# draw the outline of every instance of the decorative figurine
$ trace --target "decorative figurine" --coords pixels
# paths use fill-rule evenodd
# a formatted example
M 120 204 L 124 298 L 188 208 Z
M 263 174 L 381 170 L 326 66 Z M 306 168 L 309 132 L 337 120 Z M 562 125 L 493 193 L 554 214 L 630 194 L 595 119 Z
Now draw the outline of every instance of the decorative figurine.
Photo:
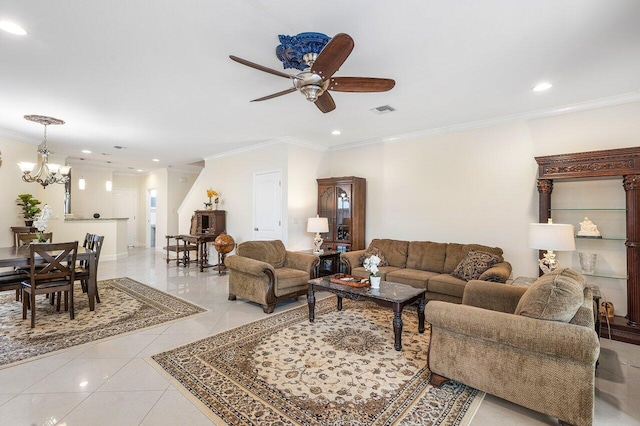
M 580 230 L 577 235 L 579 236 L 597 238 L 601 238 L 601 234 L 598 230 L 598 228 L 588 217 L 584 217 L 584 221 L 580 222 Z

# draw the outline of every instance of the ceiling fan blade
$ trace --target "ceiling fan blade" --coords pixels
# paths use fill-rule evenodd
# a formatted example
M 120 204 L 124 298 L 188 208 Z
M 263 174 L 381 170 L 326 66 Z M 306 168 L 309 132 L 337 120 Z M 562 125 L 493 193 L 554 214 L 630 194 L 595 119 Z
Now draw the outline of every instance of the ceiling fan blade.
M 292 87 L 292 88 L 279 92 L 253 100 L 250 102 L 255 102 L 262 101 L 285 95 L 296 91 L 297 89 Z
M 235 56 L 230 54 L 229 58 L 239 63 L 250 67 L 256 69 L 278 76 L 283 77 L 289 79 L 296 78 L 296 76 L 290 75 L 283 72 L 266 67 L 252 62 Z
M 343 33 L 339 33 L 331 39 L 319 54 L 311 68 L 311 72 L 318 74 L 325 80 L 329 79 L 340 67 L 350 54 L 354 47 L 354 40 L 348 35 Z
M 332 97 L 328 91 L 325 91 L 315 102 L 316 106 L 324 113 L 327 113 L 335 109 L 336 107 L 335 103 Z
M 359 77 L 335 77 L 330 79 L 328 90 L 343 92 L 383 92 L 392 89 L 395 85 L 395 81 L 391 79 Z

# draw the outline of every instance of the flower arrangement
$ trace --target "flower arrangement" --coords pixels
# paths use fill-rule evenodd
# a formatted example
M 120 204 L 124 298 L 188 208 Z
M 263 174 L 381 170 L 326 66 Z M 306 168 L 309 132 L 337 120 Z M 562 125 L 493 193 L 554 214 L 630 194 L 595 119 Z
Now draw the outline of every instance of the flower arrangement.
M 379 276 L 379 270 L 378 266 L 381 262 L 381 261 L 380 257 L 373 255 L 364 260 L 363 265 L 366 270 L 369 271 L 370 275 L 371 276 L 375 277 Z
M 34 226 L 38 231 L 36 234 L 39 242 L 44 242 L 45 240 L 42 235 L 46 228 L 52 212 L 52 208 L 47 204 L 45 204 L 42 209 L 41 213 L 34 222 Z
M 42 210 L 37 206 L 42 203 L 31 195 L 27 193 L 25 194 L 19 194 L 16 201 L 18 205 L 22 207 L 23 212 L 23 216 L 25 220 L 33 220 L 36 216 Z
M 207 189 L 206 192 L 207 196 L 209 200 L 208 204 L 207 202 L 204 203 L 207 208 L 211 207 L 212 205 L 212 198 L 216 197 L 215 198 L 214 203 L 216 204 L 216 208 L 219 201 L 219 193 L 215 190 L 211 188 Z

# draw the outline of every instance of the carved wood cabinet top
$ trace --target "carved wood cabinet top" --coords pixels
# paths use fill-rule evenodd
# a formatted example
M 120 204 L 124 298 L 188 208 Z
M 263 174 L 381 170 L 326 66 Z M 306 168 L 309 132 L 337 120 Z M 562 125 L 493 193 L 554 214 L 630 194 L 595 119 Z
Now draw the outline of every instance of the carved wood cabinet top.
M 612 176 L 622 176 L 640 173 L 640 147 L 617 149 L 537 157 L 535 159 L 539 166 L 539 179 L 582 178 Z

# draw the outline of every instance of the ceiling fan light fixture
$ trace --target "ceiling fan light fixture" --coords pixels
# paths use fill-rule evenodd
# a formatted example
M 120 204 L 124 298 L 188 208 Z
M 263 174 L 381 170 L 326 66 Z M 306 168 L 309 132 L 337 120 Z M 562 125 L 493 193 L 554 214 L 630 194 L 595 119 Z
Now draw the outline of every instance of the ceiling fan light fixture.
M 311 102 L 315 102 L 319 96 L 321 96 L 324 91 L 321 86 L 315 85 L 308 85 L 301 87 L 300 90 L 305 96 L 307 100 Z

